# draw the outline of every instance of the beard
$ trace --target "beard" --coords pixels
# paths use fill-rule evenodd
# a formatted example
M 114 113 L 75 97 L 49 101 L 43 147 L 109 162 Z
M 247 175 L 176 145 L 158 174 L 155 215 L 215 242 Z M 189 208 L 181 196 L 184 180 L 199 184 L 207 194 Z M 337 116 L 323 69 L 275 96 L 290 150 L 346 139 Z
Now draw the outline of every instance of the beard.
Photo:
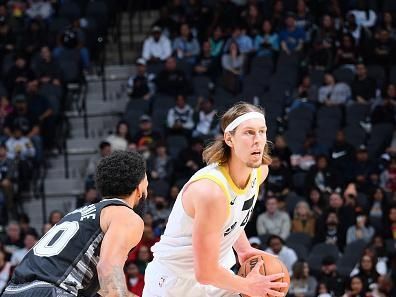
M 147 196 L 146 193 L 143 193 L 137 204 L 136 204 L 133 209 L 141 218 L 147 211 L 148 207 L 148 203 L 146 199 Z
M 252 168 L 257 168 L 261 167 L 262 163 L 262 162 L 261 158 L 259 161 L 248 161 L 246 164 L 247 167 Z

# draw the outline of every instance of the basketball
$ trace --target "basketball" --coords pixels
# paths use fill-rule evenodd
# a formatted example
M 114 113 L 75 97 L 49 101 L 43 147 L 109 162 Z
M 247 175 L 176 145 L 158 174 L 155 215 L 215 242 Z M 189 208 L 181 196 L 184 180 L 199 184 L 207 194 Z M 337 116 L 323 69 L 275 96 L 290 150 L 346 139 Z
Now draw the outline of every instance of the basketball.
M 288 287 L 284 288 L 274 289 L 275 290 L 279 290 L 280 292 L 287 293 L 290 285 L 290 276 L 288 271 L 286 267 L 282 261 L 278 258 L 270 255 L 262 254 L 261 255 L 253 256 L 244 262 L 241 266 L 238 273 L 239 276 L 246 277 L 259 261 L 259 258 L 262 258 L 263 264 L 259 271 L 263 275 L 268 275 L 280 273 L 285 273 L 285 277 L 275 280 L 275 282 L 284 282 L 288 283 Z M 240 294 L 244 297 L 250 297 L 246 295 Z M 268 295 L 268 297 L 272 297 L 272 295 Z

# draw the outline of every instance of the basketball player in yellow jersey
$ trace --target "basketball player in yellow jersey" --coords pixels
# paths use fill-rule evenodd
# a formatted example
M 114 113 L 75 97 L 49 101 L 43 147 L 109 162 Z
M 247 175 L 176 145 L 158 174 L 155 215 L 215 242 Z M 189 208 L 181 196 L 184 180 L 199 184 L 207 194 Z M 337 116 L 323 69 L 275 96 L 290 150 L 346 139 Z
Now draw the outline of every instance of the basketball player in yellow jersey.
M 268 173 L 268 165 L 271 161 L 267 151 L 266 126 L 264 114 L 257 106 L 242 102 L 233 106 L 222 116 L 221 127 L 224 132 L 224 137 L 208 146 L 202 155 L 208 165 L 194 174 L 181 190 L 170 215 L 165 231 L 160 240 L 152 249 L 154 258 L 146 270 L 143 297 L 237 297 L 241 293 L 251 296 L 285 296 L 277 288 L 287 287 L 286 283 L 273 281 L 283 277 L 283 273 L 263 277 L 259 272 L 259 268 L 263 263 L 259 262 L 246 279 L 233 274 L 230 268 L 236 263 L 233 249 L 235 250 L 241 263 L 250 257 L 264 252 L 251 247 L 247 239 L 244 228 L 250 217 L 257 199 L 260 184 L 264 181 Z

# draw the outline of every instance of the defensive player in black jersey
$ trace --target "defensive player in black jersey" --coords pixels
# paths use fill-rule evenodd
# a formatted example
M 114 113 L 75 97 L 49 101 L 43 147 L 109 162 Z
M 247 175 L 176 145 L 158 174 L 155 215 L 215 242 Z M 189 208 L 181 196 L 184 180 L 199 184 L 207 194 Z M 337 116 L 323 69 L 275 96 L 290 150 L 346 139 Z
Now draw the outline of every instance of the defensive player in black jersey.
M 40 241 L 31 249 L 16 269 L 10 282 L 4 292 L 3 297 L 53 297 L 92 296 L 98 293 L 103 296 L 110 297 L 117 296 L 135 296 L 127 291 L 123 268 L 129 252 L 140 240 L 143 232 L 144 224 L 142 220 L 132 209 L 140 200 L 146 198 L 148 185 L 144 160 L 138 153 L 128 152 L 116 152 L 101 160 L 97 167 L 96 176 L 96 185 L 103 198 L 100 202 L 76 210 L 68 214 L 42 237 Z

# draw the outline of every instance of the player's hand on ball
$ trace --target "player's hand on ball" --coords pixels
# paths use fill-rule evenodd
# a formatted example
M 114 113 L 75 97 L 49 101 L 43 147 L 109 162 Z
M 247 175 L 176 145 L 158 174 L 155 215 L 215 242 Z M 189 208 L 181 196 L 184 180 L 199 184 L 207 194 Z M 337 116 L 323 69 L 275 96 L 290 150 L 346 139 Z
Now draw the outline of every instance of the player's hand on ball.
M 260 273 L 260 268 L 263 264 L 263 261 L 260 259 L 255 266 L 251 271 L 246 277 L 249 281 L 249 286 L 246 293 L 252 297 L 261 297 L 266 296 L 281 297 L 285 296 L 285 294 L 274 289 L 284 288 L 288 287 L 288 283 L 284 282 L 277 282 L 276 280 L 282 279 L 285 275 L 284 273 L 280 273 L 269 275 L 264 275 Z

